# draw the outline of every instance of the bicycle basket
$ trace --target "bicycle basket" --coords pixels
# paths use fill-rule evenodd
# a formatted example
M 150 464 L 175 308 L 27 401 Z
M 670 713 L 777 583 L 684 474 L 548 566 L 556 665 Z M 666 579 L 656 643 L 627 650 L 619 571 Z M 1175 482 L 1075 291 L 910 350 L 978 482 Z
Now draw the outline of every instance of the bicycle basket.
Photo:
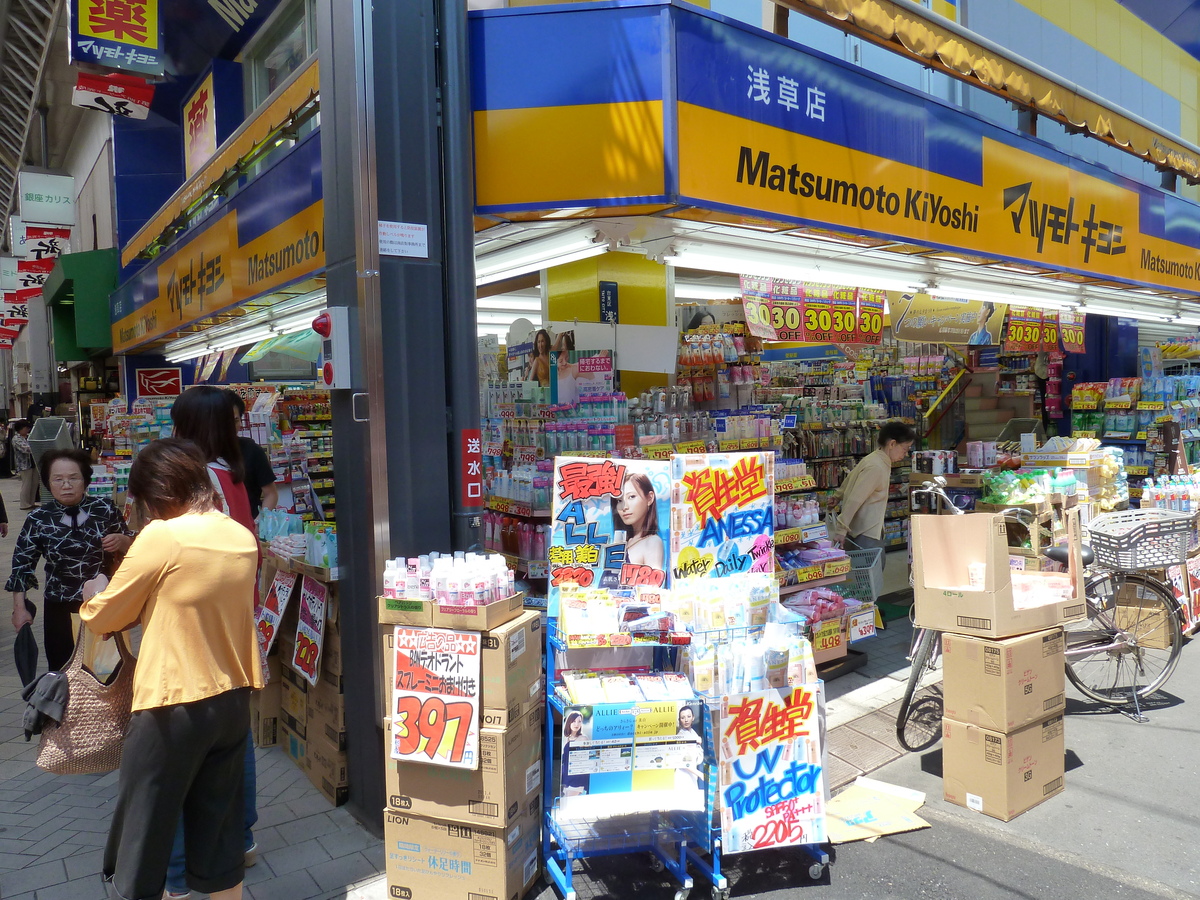
M 1090 544 L 1100 565 L 1119 570 L 1132 570 L 1160 568 L 1185 563 L 1189 550 L 1197 546 L 1196 518 L 1190 513 L 1150 508 L 1102 514 L 1091 521 L 1088 526 Z
M 883 570 L 882 558 L 884 551 L 880 548 L 871 548 L 867 549 L 851 549 L 847 551 L 852 567 L 848 575 L 845 585 L 840 588 L 840 593 L 864 602 L 873 602 L 877 600 L 882 590 Z

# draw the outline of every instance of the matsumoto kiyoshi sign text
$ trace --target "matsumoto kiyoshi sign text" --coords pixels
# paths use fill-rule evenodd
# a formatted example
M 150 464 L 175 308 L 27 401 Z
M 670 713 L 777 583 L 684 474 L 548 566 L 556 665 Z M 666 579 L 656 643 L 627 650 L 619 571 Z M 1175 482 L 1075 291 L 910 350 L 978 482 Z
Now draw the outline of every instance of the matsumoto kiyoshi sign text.
M 630 4 L 614 8 L 472 15 L 472 42 L 485 52 L 475 102 L 478 213 L 485 215 L 602 206 L 652 212 L 685 206 L 687 218 L 813 225 L 1032 264 L 1039 267 L 1184 291 L 1200 291 L 1200 204 L 1136 182 L 875 76 L 870 72 L 691 7 Z M 493 67 L 531 47 L 553 43 L 555 55 L 513 78 Z M 838 310 L 838 298 L 830 297 L 830 319 Z

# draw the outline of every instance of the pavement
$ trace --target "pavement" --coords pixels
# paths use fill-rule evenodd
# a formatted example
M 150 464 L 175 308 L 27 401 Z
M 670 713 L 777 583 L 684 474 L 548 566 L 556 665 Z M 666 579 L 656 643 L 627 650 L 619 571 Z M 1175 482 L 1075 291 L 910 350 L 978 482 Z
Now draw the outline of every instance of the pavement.
M 784 898 L 966 898 L 1183 898 L 1200 896 L 1200 819 L 1194 810 L 1198 724 L 1187 701 L 1200 702 L 1200 651 L 1187 647 L 1176 673 L 1143 726 L 1072 695 L 1067 707 L 1067 791 L 1006 824 L 943 802 L 940 745 L 922 754 L 903 754 L 894 739 L 894 707 L 905 686 L 910 629 L 903 619 L 859 647 L 869 656 L 863 668 L 828 683 L 829 783 L 836 788 L 863 773 L 928 793 L 921 814 L 933 827 L 919 832 L 833 848 L 833 863 L 819 882 L 809 880 L 807 856 L 799 849 L 726 857 L 725 869 L 734 897 Z M 117 775 L 63 777 L 41 772 L 34 764 L 37 743 L 25 744 L 20 728 L 19 684 L 10 651 L 13 632 L 7 614 L 0 616 L 0 897 L 4 900 L 101 900 L 99 873 Z M 279 748 L 257 750 L 260 863 L 247 871 L 246 895 L 254 900 L 384 899 L 384 846 L 343 810 L 332 808 Z M 580 899 L 672 898 L 678 887 L 639 854 L 577 862 L 575 882 Z M 9 538 L 0 539 L 0 559 L 7 560 L 24 515 L 17 508 L 18 482 L 0 478 L 0 490 L 13 521 Z M 905 553 L 888 554 L 884 588 L 892 591 L 906 582 Z M 533 900 L 554 900 L 555 890 L 540 880 L 527 896 Z M 695 897 L 708 889 L 698 881 Z

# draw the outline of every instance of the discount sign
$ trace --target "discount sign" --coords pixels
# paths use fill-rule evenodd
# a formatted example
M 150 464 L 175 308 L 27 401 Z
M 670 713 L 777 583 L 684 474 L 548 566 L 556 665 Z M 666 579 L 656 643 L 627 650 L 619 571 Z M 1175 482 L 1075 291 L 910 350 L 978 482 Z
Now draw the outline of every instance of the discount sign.
M 292 667 L 302 674 L 310 684 L 316 685 L 319 675 L 321 654 L 325 629 L 327 589 L 325 585 L 305 575 L 301 584 L 300 603 L 297 632 Z
M 1060 312 L 1058 316 L 1059 328 L 1063 351 L 1067 353 L 1077 353 L 1081 354 L 1086 352 L 1085 339 L 1085 325 L 1086 317 L 1084 313 L 1070 312 Z
M 440 629 L 395 627 L 391 666 L 392 678 L 390 755 L 393 759 L 474 770 L 479 764 L 480 633 Z
M 724 852 L 732 853 L 826 841 L 823 778 L 818 727 L 816 685 L 801 685 L 788 688 L 723 697 L 722 701 L 719 778 Z
M 1022 353 L 1037 352 L 1043 349 L 1042 328 L 1042 313 L 1041 309 L 1022 307 L 1011 307 L 1008 316 L 1008 325 L 1004 347 L 1005 353 Z

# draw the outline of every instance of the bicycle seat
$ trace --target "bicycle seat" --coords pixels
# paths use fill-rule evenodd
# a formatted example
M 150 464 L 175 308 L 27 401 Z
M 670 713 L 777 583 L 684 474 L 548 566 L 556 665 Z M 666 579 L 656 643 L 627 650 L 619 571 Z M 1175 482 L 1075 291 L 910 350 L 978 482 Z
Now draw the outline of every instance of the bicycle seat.
M 1053 561 L 1063 565 L 1068 565 L 1069 548 L 1064 546 L 1058 546 L 1045 549 L 1041 555 Z M 1082 564 L 1086 567 L 1091 565 L 1094 561 L 1095 555 L 1091 547 L 1085 544 L 1081 548 Z

